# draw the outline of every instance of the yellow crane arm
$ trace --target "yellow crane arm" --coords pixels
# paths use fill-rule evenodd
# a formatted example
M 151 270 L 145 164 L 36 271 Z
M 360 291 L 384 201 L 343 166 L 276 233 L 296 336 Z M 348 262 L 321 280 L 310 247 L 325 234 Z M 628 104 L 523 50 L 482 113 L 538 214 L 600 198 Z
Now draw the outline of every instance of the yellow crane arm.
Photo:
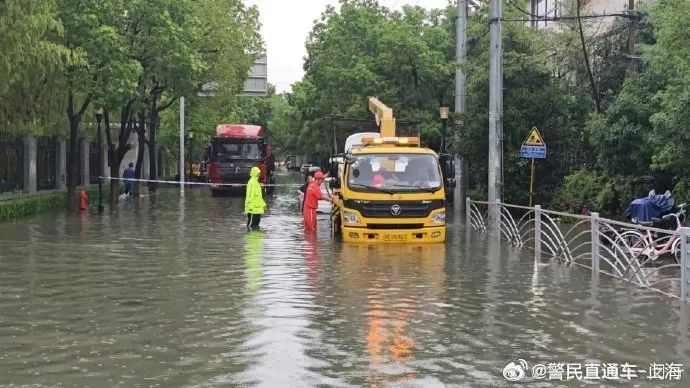
M 381 137 L 396 137 L 396 127 L 392 109 L 390 108 L 374 97 L 369 97 L 368 104 L 369 110 L 375 115 L 377 123 L 379 127 Z

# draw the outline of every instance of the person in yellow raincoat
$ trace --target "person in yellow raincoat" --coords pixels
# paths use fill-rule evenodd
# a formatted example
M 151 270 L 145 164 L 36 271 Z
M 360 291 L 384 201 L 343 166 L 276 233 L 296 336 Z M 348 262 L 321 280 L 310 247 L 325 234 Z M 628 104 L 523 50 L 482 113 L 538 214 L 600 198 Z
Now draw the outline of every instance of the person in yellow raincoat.
M 247 229 L 257 229 L 259 226 L 261 215 L 265 213 L 266 204 L 263 198 L 262 188 L 259 182 L 260 169 L 257 167 L 253 167 L 250 171 L 250 178 L 247 184 L 245 202 L 245 212 L 247 215 Z

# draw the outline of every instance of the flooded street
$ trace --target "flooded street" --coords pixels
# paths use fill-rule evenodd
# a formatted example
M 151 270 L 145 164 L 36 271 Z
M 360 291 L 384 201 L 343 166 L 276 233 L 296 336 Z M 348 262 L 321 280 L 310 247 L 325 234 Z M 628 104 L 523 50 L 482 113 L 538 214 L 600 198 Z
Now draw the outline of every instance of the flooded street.
M 156 196 L 119 204 L 116 211 L 81 215 L 49 214 L 0 225 L 0 385 L 129 386 L 424 386 L 501 386 L 509 384 L 501 373 L 506 364 L 523 359 L 530 363 L 631 363 L 646 371 L 652 362 L 690 364 L 690 311 L 677 300 L 603 275 L 595 282 L 587 269 L 546 259 L 536 262 L 530 252 L 521 253 L 502 243 L 491 242 L 453 222 L 445 245 L 411 246 L 390 245 L 374 246 L 345 244 L 331 239 L 326 216 L 320 217 L 318 238 L 304 236 L 294 187 L 281 187 L 271 199 L 259 232 L 246 232 L 243 198 L 212 198 L 205 188 L 188 189 L 183 199 L 175 189 L 161 190 Z M 651 381 L 643 375 L 632 380 L 639 386 L 657 386 L 667 382 Z M 298 178 L 279 175 L 279 183 L 294 183 Z M 682 381 L 673 383 L 687 387 L 685 372 Z

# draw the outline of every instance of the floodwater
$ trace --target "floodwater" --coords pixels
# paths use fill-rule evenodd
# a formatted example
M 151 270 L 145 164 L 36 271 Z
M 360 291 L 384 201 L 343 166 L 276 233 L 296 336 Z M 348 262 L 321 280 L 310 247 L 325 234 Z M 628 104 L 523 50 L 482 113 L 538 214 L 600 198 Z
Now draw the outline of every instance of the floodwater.
M 23 385 L 50 386 L 255 386 L 278 387 L 313 386 L 510 386 L 501 373 L 506 364 L 524 359 L 530 367 L 537 363 L 582 363 L 630 363 L 645 371 L 654 363 L 682 363 L 682 381 L 652 381 L 643 373 L 616 386 L 688 385 L 684 367 L 690 365 L 689 309 L 676 300 L 603 275 L 595 281 L 588 270 L 547 259 L 535 261 L 532 255 L 471 233 L 458 224 L 451 224 L 445 246 L 349 245 L 331 239 L 327 219 L 320 218 L 318 237 L 303 235 L 294 187 L 281 187 L 269 201 L 270 208 L 261 223 L 262 231 L 246 232 L 242 198 L 212 198 L 204 188 L 189 189 L 183 199 L 176 189 L 161 190 L 156 196 L 123 203 L 100 217 L 95 210 L 83 215 L 49 214 L 0 225 L 0 386 Z M 559 381 L 539 380 L 542 386 L 584 384 L 584 380 Z M 280 176 L 279 183 L 297 182 L 295 177 Z M 610 386 L 615 381 L 589 381 Z

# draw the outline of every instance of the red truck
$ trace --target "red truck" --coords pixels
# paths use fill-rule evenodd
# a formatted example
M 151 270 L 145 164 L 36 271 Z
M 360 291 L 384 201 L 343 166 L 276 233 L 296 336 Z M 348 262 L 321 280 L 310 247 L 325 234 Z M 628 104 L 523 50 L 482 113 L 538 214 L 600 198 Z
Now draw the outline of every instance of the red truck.
M 221 124 L 216 127 L 216 134 L 206 147 L 205 156 L 208 181 L 213 197 L 223 192 L 244 191 L 244 187 L 223 186 L 218 184 L 245 184 L 249 178 L 250 169 L 255 166 L 261 170 L 260 183 L 265 184 L 275 184 L 274 175 L 275 165 L 270 146 L 266 140 L 262 126 L 242 124 Z M 270 192 L 273 190 L 273 186 L 269 186 L 266 191 Z

